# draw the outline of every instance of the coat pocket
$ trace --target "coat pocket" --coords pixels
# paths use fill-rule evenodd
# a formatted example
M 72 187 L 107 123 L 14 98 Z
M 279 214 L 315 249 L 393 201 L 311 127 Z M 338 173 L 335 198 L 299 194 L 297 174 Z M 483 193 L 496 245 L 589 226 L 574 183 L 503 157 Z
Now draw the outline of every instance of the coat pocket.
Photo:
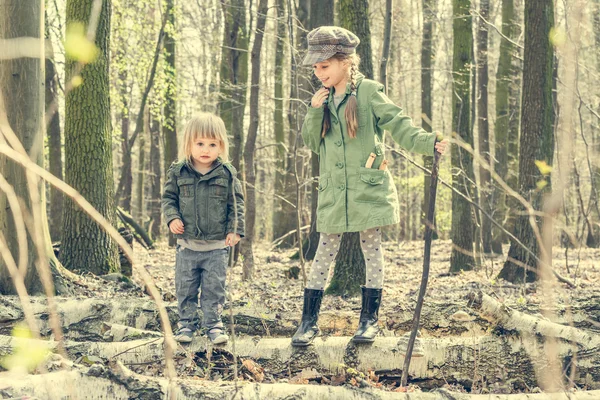
M 179 189 L 179 196 L 182 197 L 193 197 L 194 195 L 194 190 L 195 186 L 194 183 L 195 183 L 193 178 L 185 178 L 181 179 L 177 179 L 177 185 Z
M 227 193 L 227 189 L 228 183 L 227 179 L 221 178 L 215 178 L 217 179 L 213 179 L 208 182 L 209 188 L 209 193 L 211 197 L 225 197 Z
M 355 202 L 372 203 L 387 203 L 387 185 L 383 185 L 386 179 L 386 171 L 376 169 L 360 167 L 358 177 L 358 186 L 355 197 Z
M 332 206 L 335 202 L 332 184 L 331 183 L 331 177 L 329 173 L 325 175 L 321 175 L 319 179 L 318 194 L 318 209 L 320 210 Z

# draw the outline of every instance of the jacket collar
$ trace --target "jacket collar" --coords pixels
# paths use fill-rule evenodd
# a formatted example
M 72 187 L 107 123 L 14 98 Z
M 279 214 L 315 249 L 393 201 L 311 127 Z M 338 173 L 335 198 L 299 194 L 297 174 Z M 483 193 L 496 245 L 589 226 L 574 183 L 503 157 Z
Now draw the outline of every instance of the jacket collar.
M 216 174 L 219 169 L 222 169 L 223 161 L 218 157 L 213 166 L 213 167 L 207 174 L 201 175 L 192 165 L 189 160 L 181 161 L 176 165 L 176 172 L 178 176 L 181 176 L 182 169 L 185 168 L 191 173 L 196 175 L 204 179 L 211 178 Z

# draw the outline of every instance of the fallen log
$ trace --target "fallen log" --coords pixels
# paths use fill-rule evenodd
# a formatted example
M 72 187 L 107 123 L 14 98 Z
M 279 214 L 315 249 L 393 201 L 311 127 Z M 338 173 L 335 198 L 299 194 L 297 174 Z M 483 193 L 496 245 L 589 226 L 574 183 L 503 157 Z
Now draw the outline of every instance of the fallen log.
M 104 341 L 103 323 L 107 323 L 128 326 L 134 328 L 152 331 L 161 331 L 157 307 L 153 301 L 142 298 L 131 298 L 116 300 L 111 299 L 75 298 L 66 298 L 56 297 L 56 303 L 65 338 L 73 340 L 88 341 Z M 294 331 L 297 323 L 296 319 L 282 320 L 276 320 L 261 312 L 248 307 L 236 307 L 234 318 L 236 326 L 236 332 L 251 335 L 291 335 Z M 23 319 L 23 313 L 18 298 L 14 296 L 2 296 L 0 300 L 0 334 L 10 334 L 14 326 Z M 41 297 L 31 297 L 30 302 L 36 318 L 42 336 L 48 336 L 52 333 L 49 324 L 49 315 L 46 299 Z M 170 322 L 174 326 L 178 320 L 177 306 L 176 302 L 170 302 L 166 307 Z M 229 325 L 229 312 L 224 312 L 223 317 L 223 322 Z
M 534 394 L 476 394 L 472 395 L 440 389 L 429 393 L 425 392 L 400 393 L 383 391 L 369 387 L 363 388 L 348 386 L 313 385 L 278 383 L 270 384 L 252 383 L 240 380 L 237 384 L 187 379 L 176 379 L 171 382 L 164 378 L 149 377 L 136 374 L 121 365 L 117 364 L 106 367 L 95 366 L 83 371 L 63 371 L 40 375 L 28 375 L 19 379 L 8 373 L 0 373 L 0 394 L 7 398 L 16 398 L 28 396 L 46 399 L 79 398 L 89 400 L 99 400 L 109 398 L 113 400 L 123 400 L 135 398 L 152 399 L 222 399 L 282 400 L 286 399 L 309 400 L 315 399 L 346 400 L 378 399 L 383 400 L 491 400 L 592 400 L 600 398 L 600 391 L 585 391 L 551 394 L 540 393 Z
M 548 361 L 538 338 L 534 337 L 507 335 L 499 336 L 487 335 L 482 336 L 435 339 L 421 338 L 424 350 L 423 356 L 412 361 L 409 372 L 410 381 L 424 388 L 436 388 L 446 383 L 462 385 L 467 388 L 480 385 L 501 385 L 511 392 L 521 391 L 540 386 L 535 371 L 545 366 Z M 235 341 L 235 349 L 238 357 L 255 360 L 269 375 L 283 377 L 310 367 L 324 374 L 337 374 L 351 368 L 366 373 L 371 370 L 380 375 L 396 377 L 404 361 L 404 355 L 396 337 L 380 337 L 371 345 L 355 345 L 349 337 L 326 337 L 315 340 L 314 345 L 304 349 L 291 348 L 289 338 L 238 337 Z M 65 342 L 64 347 L 71 360 L 86 356 L 99 357 L 106 360 L 116 360 L 128 365 L 146 365 L 159 363 L 163 357 L 163 338 L 158 338 L 109 343 L 101 342 Z M 572 382 L 580 387 L 600 390 L 600 353 L 597 346 L 599 342 L 596 336 L 588 347 L 577 349 L 577 366 Z M 206 362 L 207 354 L 213 355 L 213 349 L 203 337 L 194 337 L 193 343 L 178 348 L 175 357 L 188 357 L 192 354 L 198 363 Z M 557 342 L 557 352 L 567 375 L 571 372 L 575 346 L 571 343 Z M 11 350 L 14 338 L 0 335 L 0 354 Z M 227 346 L 219 347 L 219 351 L 231 354 L 232 346 L 231 341 Z M 56 342 L 48 342 L 52 348 Z

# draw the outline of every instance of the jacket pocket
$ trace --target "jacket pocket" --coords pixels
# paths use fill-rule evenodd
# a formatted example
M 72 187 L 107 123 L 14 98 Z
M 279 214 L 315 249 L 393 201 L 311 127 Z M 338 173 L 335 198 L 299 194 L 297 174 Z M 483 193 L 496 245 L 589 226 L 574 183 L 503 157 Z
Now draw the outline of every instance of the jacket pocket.
M 179 196 L 182 197 L 193 197 L 194 195 L 194 189 L 195 187 L 193 178 L 185 178 L 181 179 L 177 179 L 177 185 L 179 189 Z
M 384 183 L 386 179 L 386 171 L 370 168 L 360 167 L 358 177 L 358 188 L 356 192 L 355 200 L 356 202 L 371 203 L 387 203 L 387 193 L 386 189 L 387 187 Z
M 318 192 L 318 209 L 321 210 L 327 208 L 331 206 L 335 203 L 335 200 L 333 191 L 333 187 L 331 183 L 331 178 L 330 174 L 320 175 L 319 181 Z
M 228 183 L 227 179 L 221 178 L 217 178 L 209 181 L 208 183 L 209 189 L 209 193 L 211 197 L 225 197 L 227 193 L 227 189 Z

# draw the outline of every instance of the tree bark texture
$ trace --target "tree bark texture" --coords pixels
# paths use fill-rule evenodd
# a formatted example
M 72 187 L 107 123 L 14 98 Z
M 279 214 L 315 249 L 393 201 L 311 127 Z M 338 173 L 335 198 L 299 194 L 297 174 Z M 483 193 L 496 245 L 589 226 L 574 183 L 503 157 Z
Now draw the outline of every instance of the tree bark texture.
M 117 49 L 114 60 L 118 70 L 118 88 L 119 98 L 117 102 L 117 106 L 120 112 L 118 114 L 120 120 L 121 130 L 121 163 L 122 167 L 120 179 L 124 181 L 121 187 L 122 193 L 115 194 L 119 199 L 119 204 L 126 212 L 131 213 L 131 207 L 133 180 L 131 162 L 128 162 L 129 155 L 127 155 L 131 150 L 129 146 L 130 110 L 130 101 L 129 88 L 133 83 L 128 81 L 129 69 L 129 63 L 127 59 L 126 48 L 124 44 L 125 38 L 119 37 L 121 32 L 117 28 L 115 40 L 118 42 L 123 42 L 123 45 L 117 47 Z M 123 15 L 123 11 L 118 8 L 115 11 L 116 26 L 123 26 L 127 23 L 126 19 Z
M 228 133 L 233 136 L 230 152 L 233 164 L 240 172 L 240 162 L 242 158 L 243 130 L 243 123 L 248 75 L 248 54 L 245 50 L 249 48 L 249 40 L 246 23 L 246 5 L 244 0 L 221 0 L 225 26 L 221 62 L 221 74 L 219 110 L 221 118 L 224 120 Z
M 555 116 L 553 90 L 554 68 L 554 51 L 549 39 L 550 32 L 554 24 L 553 2 L 548 0 L 525 3 L 525 39 L 522 111 L 519 162 L 519 192 L 538 212 L 542 209 L 543 195 L 549 191 L 551 186 L 550 177 L 541 173 L 535 161 L 552 166 L 554 146 L 554 136 L 553 132 Z M 537 279 L 537 261 L 531 254 L 515 243 L 511 243 L 507 260 L 498 276 L 513 283 L 526 281 L 530 282 Z M 521 205 L 518 210 L 524 214 L 516 218 L 515 236 L 530 250 L 536 255 L 540 256 L 540 248 L 527 212 Z M 534 217 L 537 227 L 541 229 L 541 218 Z M 538 188 L 540 181 L 545 181 L 547 186 Z M 522 264 L 529 266 L 528 270 L 523 269 Z
M 339 10 L 340 26 L 349 30 L 359 37 L 360 43 L 356 50 L 361 59 L 360 70 L 367 78 L 372 79 L 374 78 L 373 64 L 372 59 L 371 34 L 369 18 L 369 4 L 368 0 L 341 0 L 338 2 Z
M 275 139 L 277 146 L 275 150 L 276 158 L 275 185 L 275 194 L 283 197 L 287 202 L 277 197 L 274 198 L 273 215 L 273 239 L 279 238 L 296 228 L 295 218 L 290 217 L 297 212 L 293 205 L 295 196 L 295 187 L 293 178 L 295 161 L 290 146 L 293 146 L 293 142 L 289 142 L 286 134 L 284 120 L 283 81 L 283 75 L 285 56 L 284 46 L 287 35 L 287 22 L 285 18 L 285 0 L 277 0 L 277 41 L 275 53 L 275 80 L 274 95 L 275 99 L 274 122 Z M 295 235 L 290 235 L 282 241 L 281 247 L 292 247 L 295 242 Z
M 382 52 L 382 56 L 380 62 L 379 82 L 383 84 L 387 91 L 387 69 L 388 61 L 390 53 L 392 30 L 393 16 L 393 0 L 386 0 L 385 12 L 384 27 L 384 36 Z
M 54 59 L 54 52 L 51 41 L 47 40 L 47 45 L 50 49 L 50 56 L 46 58 L 45 65 L 45 108 L 47 115 L 46 119 L 50 118 L 47 124 L 48 152 L 48 167 L 50 172 L 59 179 L 63 180 L 62 145 L 62 134 L 60 126 L 60 121 L 58 109 L 58 76 L 55 68 Z M 49 201 L 50 207 L 48 217 L 51 241 L 61 241 L 62 217 L 64 198 L 63 194 L 53 186 L 49 185 Z M 48 31 L 45 39 L 49 39 Z
M 116 223 L 112 167 L 112 144 L 110 111 L 108 58 L 109 44 L 111 2 L 105 0 L 102 4 L 95 37 L 95 43 L 99 50 L 97 59 L 92 63 L 83 66 L 80 73 L 83 83 L 66 94 L 65 119 L 65 181 L 77 190 L 83 196 L 112 224 Z M 106 232 L 69 199 L 65 204 L 63 236 L 60 258 L 67 269 L 87 271 L 100 275 L 120 270 L 117 247 Z M 75 23 L 89 24 L 93 0 L 68 0 L 66 24 Z M 66 81 L 71 81 L 75 76 L 78 66 L 77 62 L 69 58 L 66 63 Z
M 145 202 L 146 172 L 147 165 L 146 158 L 146 139 L 149 135 L 150 128 L 149 113 L 147 106 L 144 110 L 143 127 L 139 136 L 138 147 L 138 163 L 136 189 L 136 202 L 134 212 L 134 217 L 140 222 L 144 220 L 146 200 Z
M 39 58 L 23 58 L 0 60 L 0 101 L 1 113 L 6 112 L 7 121 L 10 127 L 31 159 L 39 165 L 43 167 L 44 104 L 44 65 Z M 38 255 L 32 236 L 25 232 L 27 249 L 20 249 L 17 234 L 17 222 L 13 217 L 14 210 L 8 201 L 7 194 L 0 192 L 0 230 L 3 234 L 5 242 L 16 263 L 19 263 L 21 250 L 26 258 L 22 266 L 26 268 L 24 275 L 25 286 L 32 292 L 41 292 L 42 288 L 36 269 L 36 262 Z M 43 16 L 43 9 L 38 1 L 33 0 L 29 1 L 3 0 L 0 4 L 0 38 L 7 39 L 25 37 L 40 38 L 40 20 Z M 45 232 L 48 230 L 45 207 L 44 185 L 41 180 L 37 183 L 36 190 L 42 204 L 33 203 L 25 169 L 0 155 L 0 174 L 13 189 L 20 202 L 22 211 L 31 216 L 34 211 L 33 207 L 39 207 L 45 227 L 37 227 Z M 5 262 L 0 257 L 0 293 L 16 293 Z M 43 235 L 48 243 L 38 243 L 47 247 L 51 255 L 50 236 Z M 3 136 L 1 142 L 6 140 Z
M 150 191 L 149 212 L 151 219 L 151 225 L 149 232 L 153 241 L 156 241 L 161 235 L 162 217 L 160 204 L 162 191 L 161 178 L 160 129 L 160 122 L 153 116 L 150 128 L 150 138 L 151 142 L 150 149 Z
M 477 36 L 477 106 L 478 120 L 477 118 L 479 141 L 479 151 L 484 162 L 491 166 L 491 157 L 489 127 L 488 98 L 488 85 L 489 81 L 488 62 L 488 25 L 490 10 L 490 4 L 489 0 L 480 0 Z M 491 181 L 491 174 L 489 170 L 480 166 L 479 170 L 480 178 L 480 204 L 483 210 L 489 215 L 495 216 L 495 210 L 492 205 L 496 202 L 493 197 L 495 193 Z M 481 229 L 482 249 L 485 254 L 496 253 L 502 254 L 502 250 L 500 241 L 495 243 L 500 246 L 493 248 L 492 223 L 488 218 L 482 215 L 481 218 Z
M 470 14 L 471 0 L 453 0 L 453 28 L 454 36 L 453 71 L 454 89 L 452 119 L 452 129 L 458 138 L 473 148 L 473 139 L 472 126 L 470 120 L 471 111 L 470 98 L 470 86 L 471 66 L 473 62 L 473 47 L 472 18 Z M 452 192 L 452 227 L 451 231 L 452 249 L 450 271 L 470 270 L 475 267 L 475 260 L 473 252 L 474 219 L 472 207 L 460 196 Z M 474 180 L 473 161 L 472 156 L 464 149 L 457 145 L 451 148 L 452 171 L 453 175 L 452 183 L 454 189 L 470 198 L 474 198 L 474 191 L 473 184 Z
M 326 290 L 326 294 L 349 295 L 355 295 L 360 294 L 361 290 L 360 286 L 365 284 L 366 274 L 365 269 L 366 269 L 364 257 L 360 244 L 360 236 L 358 232 L 343 233 L 339 251 L 336 257 L 334 273 L 329 285 Z
M 244 256 L 243 265 L 243 279 L 247 280 L 251 279 L 254 273 L 254 261 L 253 248 L 255 233 L 256 209 L 256 194 L 254 188 L 256 184 L 256 173 L 255 169 L 254 156 L 259 125 L 259 101 L 260 67 L 261 53 L 268 7 L 268 0 L 260 0 L 253 46 L 251 54 L 251 62 L 252 66 L 251 79 L 250 110 L 250 123 L 247 138 L 244 149 L 245 179 L 246 236 L 241 245 L 241 252 Z
M 430 133 L 432 129 L 431 123 L 432 117 L 432 97 L 433 53 L 433 38 L 434 4 L 432 0 L 423 0 L 422 4 L 423 14 L 423 26 L 421 56 L 421 127 Z M 424 192 L 420 218 L 421 222 L 424 224 L 426 220 L 426 215 L 429 205 L 429 198 L 431 183 L 431 176 L 426 173 L 424 177 L 423 194 Z M 430 171 L 433 164 L 433 156 L 423 156 L 423 165 Z M 434 229 L 432 236 L 433 239 L 437 239 L 437 231 Z M 433 224 L 436 226 L 436 218 L 434 214 Z
M 512 60 L 515 55 L 516 50 L 511 41 L 515 41 L 514 12 L 514 0 L 502 0 L 502 36 L 500 40 L 500 50 L 496 80 L 496 92 L 495 96 L 496 104 L 495 137 L 495 162 L 493 166 L 494 170 L 506 183 L 509 179 L 508 156 L 510 121 L 511 117 L 510 108 L 510 87 L 512 79 Z M 495 183 L 493 189 L 494 193 L 491 198 L 491 206 L 495 211 L 494 215 L 497 220 L 504 221 L 507 212 L 506 193 Z M 494 252 L 501 247 L 503 240 L 503 235 L 495 225 L 492 229 L 492 247 Z
M 177 92 L 177 80 L 175 60 L 176 54 L 176 42 L 173 33 L 176 31 L 175 0 L 165 0 L 165 11 L 167 14 L 167 23 L 168 29 L 165 30 L 164 45 L 164 55 L 165 65 L 164 70 L 166 82 L 164 96 L 163 116 L 164 120 L 162 127 L 162 139 L 164 148 L 163 157 L 164 178 L 171 164 L 177 160 L 178 155 L 176 106 Z M 172 233 L 168 233 L 170 246 L 175 246 L 176 240 Z

